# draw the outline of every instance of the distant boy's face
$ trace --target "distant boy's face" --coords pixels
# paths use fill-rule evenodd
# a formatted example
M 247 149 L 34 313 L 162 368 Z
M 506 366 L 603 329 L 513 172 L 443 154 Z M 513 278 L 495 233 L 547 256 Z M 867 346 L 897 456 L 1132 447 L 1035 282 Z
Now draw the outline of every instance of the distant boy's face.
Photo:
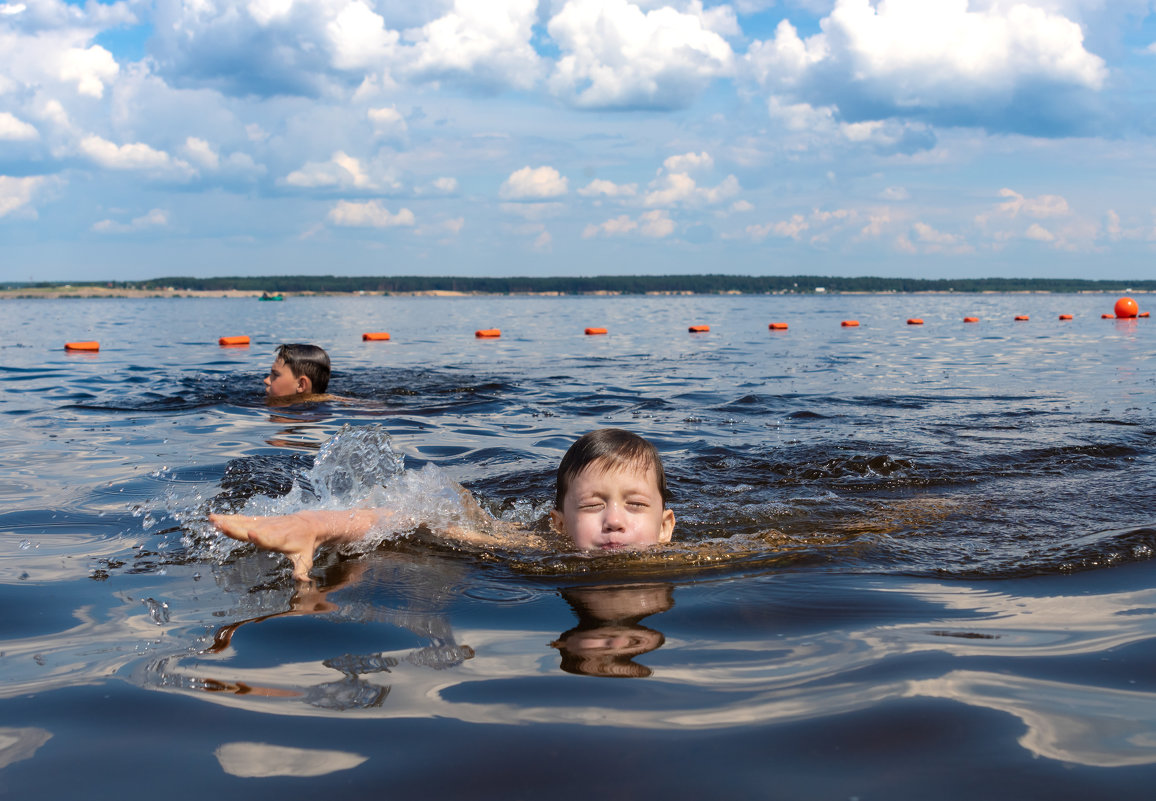
M 268 375 L 264 380 L 267 397 L 291 395 L 304 391 L 301 386 L 301 380 L 293 375 L 292 371 L 287 367 L 282 359 L 278 357 L 271 367 Z
M 673 511 L 664 508 L 654 467 L 650 466 L 641 472 L 628 466 L 607 468 L 603 463 L 595 462 L 588 465 L 574 477 L 563 500 L 563 509 L 551 511 L 552 523 L 559 532 L 569 537 L 578 548 L 585 550 L 632 550 L 670 541 L 675 521 Z

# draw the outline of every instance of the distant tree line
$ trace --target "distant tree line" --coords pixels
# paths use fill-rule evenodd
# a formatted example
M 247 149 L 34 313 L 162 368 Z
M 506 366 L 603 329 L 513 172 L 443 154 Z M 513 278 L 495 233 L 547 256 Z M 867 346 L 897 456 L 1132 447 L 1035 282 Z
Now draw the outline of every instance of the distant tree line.
M 905 293 L 918 292 L 1081 292 L 1156 291 L 1156 280 L 1106 280 L 1017 278 L 927 279 L 871 277 L 785 276 L 754 276 L 704 274 L 571 277 L 503 277 L 499 278 L 411 276 L 366 277 L 362 276 L 266 276 L 201 278 L 166 277 L 136 282 L 71 282 L 71 286 L 100 286 L 116 288 L 153 290 L 172 287 L 176 290 L 339 293 L 364 292 L 404 293 L 439 291 L 493 294 L 554 293 L 563 294 L 619 293 L 624 294 L 669 293 L 717 294 L 738 292 L 743 294 L 839 292 Z M 59 288 L 65 282 L 39 282 L 9 286 Z

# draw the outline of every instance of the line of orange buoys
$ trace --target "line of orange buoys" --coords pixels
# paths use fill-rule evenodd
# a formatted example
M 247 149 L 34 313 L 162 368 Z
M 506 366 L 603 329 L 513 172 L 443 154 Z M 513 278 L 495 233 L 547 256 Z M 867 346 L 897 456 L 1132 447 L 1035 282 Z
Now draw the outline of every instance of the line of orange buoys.
M 1115 302 L 1113 314 L 1105 313 L 1101 314 L 1101 319 L 1122 319 L 1149 318 L 1149 311 L 1140 312 L 1136 301 L 1129 297 L 1122 297 Z M 64 350 L 71 352 L 97 352 L 101 349 L 98 341 L 76 341 L 65 343 Z M 250 337 L 245 335 L 219 337 L 218 344 L 222 347 L 247 347 L 250 343 Z M 367 332 L 362 334 L 362 341 L 388 341 L 392 338 L 388 332 Z M 474 335 L 480 339 L 497 338 L 501 337 L 501 330 L 495 329 L 478 329 Z M 608 329 L 604 327 L 586 327 L 585 335 L 604 335 L 608 333 Z M 688 326 L 688 333 L 705 333 L 710 331 L 710 326 L 701 324 Z M 771 331 L 786 331 L 789 327 L 787 322 L 771 322 L 768 327 Z M 841 321 L 841 327 L 860 327 L 859 320 L 850 319 Z M 924 325 L 924 320 L 920 318 L 908 318 L 906 322 L 910 325 Z M 980 317 L 967 316 L 963 318 L 963 323 L 979 323 Z M 1058 319 L 1062 321 L 1070 321 L 1074 319 L 1073 314 L 1060 314 Z M 1018 322 L 1030 321 L 1029 315 L 1015 315 L 1014 320 Z

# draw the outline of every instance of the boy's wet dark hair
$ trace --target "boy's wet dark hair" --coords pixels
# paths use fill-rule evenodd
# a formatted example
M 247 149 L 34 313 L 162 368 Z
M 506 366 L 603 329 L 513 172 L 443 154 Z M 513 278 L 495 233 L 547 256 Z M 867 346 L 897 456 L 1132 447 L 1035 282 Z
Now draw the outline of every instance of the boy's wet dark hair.
M 589 432 L 578 439 L 569 449 L 561 461 L 557 472 L 555 508 L 562 511 L 565 496 L 572 481 L 586 467 L 597 462 L 602 469 L 633 467 L 642 470 L 653 467 L 656 473 L 657 485 L 665 508 L 669 495 L 663 464 L 656 448 L 647 440 L 631 432 L 622 429 L 606 428 Z
M 313 393 L 321 394 L 326 391 L 330 374 L 330 360 L 326 351 L 318 346 L 309 344 L 282 344 L 277 349 L 276 356 L 281 359 L 294 376 L 304 375 L 310 379 Z

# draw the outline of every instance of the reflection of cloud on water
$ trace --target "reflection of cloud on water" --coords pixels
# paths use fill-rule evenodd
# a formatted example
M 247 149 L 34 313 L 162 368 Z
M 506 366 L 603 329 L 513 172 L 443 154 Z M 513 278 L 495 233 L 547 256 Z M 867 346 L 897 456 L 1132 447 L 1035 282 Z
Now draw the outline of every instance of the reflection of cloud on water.
M 16 762 L 31 758 L 41 746 L 52 737 L 51 733 L 43 729 L 31 727 L 22 728 L 0 727 L 0 770 Z
M 1100 767 L 1116 767 L 1156 763 L 1156 696 L 1150 693 L 1105 689 L 975 671 L 956 671 L 936 679 L 910 682 L 910 695 L 939 697 L 1006 712 L 1020 718 L 1029 729 L 1019 740 L 1021 745 L 1036 756 Z
M 216 749 L 215 754 L 223 770 L 228 774 L 244 778 L 260 778 L 277 776 L 314 777 L 357 767 L 368 758 L 354 753 L 340 751 L 292 748 L 252 742 L 225 743 Z
M 66 532 L 47 531 L 42 528 L 21 532 L 7 532 L 0 539 L 0 584 L 19 584 L 72 581 L 89 574 L 92 564 L 101 559 L 124 558 L 136 543 L 123 538 L 103 536 L 77 526 Z

